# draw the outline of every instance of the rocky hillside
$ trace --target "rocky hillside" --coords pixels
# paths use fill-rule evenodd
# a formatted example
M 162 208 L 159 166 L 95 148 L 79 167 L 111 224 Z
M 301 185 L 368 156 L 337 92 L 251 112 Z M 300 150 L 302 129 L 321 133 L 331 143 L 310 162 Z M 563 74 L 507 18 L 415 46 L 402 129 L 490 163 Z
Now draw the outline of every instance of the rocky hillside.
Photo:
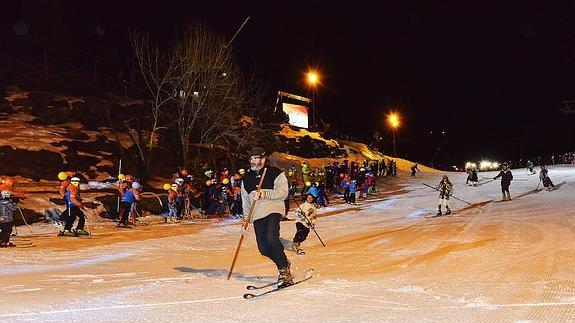
M 120 147 L 135 152 L 127 133 L 115 132 L 109 125 L 114 122 L 122 122 L 143 108 L 143 101 L 131 100 L 110 94 L 105 98 L 76 97 L 62 94 L 23 90 L 16 87 L 5 88 L 0 98 L 0 176 L 17 180 L 16 190 L 26 192 L 28 197 L 19 205 L 28 222 L 42 221 L 60 212 L 64 204 L 57 193 L 58 184 L 57 173 L 64 170 L 78 171 L 84 178 L 82 186 L 83 197 L 87 202 L 88 214 L 96 218 L 104 216 L 115 207 L 115 191 Z M 324 139 L 317 133 L 294 129 L 284 125 L 277 134 L 277 144 L 271 160 L 281 168 L 294 164 L 299 166 L 304 159 L 314 168 L 338 160 L 362 161 L 366 159 L 382 159 L 386 157 L 367 148 L 366 144 Z M 161 185 L 171 180 L 177 166 L 173 159 L 167 158 L 160 163 L 162 167 L 154 170 L 150 180 L 143 189 L 161 194 Z M 158 213 L 164 212 L 154 196 L 139 203 L 143 212 Z M 397 159 L 399 171 L 408 171 L 412 162 Z M 124 163 L 124 170 L 135 173 Z M 423 171 L 434 171 L 424 167 Z M 157 154 L 163 157 L 170 154 Z

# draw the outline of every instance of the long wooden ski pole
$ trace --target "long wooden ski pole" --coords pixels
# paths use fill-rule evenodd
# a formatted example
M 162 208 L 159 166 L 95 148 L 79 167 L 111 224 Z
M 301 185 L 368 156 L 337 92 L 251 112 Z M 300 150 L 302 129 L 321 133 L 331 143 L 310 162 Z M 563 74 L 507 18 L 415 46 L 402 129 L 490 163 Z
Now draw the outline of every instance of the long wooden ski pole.
M 233 270 L 234 267 L 239 254 L 240 249 L 248 227 L 252 217 L 254 209 L 255 209 L 257 200 L 254 200 L 245 222 L 242 229 L 241 236 L 238 243 L 233 260 L 228 273 L 227 280 L 229 280 L 232 274 Z M 260 192 L 262 185 L 264 179 L 268 168 L 264 168 L 264 170 L 261 176 L 257 190 L 256 194 Z

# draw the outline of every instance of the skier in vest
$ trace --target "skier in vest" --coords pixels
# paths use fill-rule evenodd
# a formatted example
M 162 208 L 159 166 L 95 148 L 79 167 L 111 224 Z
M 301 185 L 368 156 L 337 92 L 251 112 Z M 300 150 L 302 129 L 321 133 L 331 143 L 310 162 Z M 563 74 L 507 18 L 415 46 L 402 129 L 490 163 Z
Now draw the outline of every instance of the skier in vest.
M 244 211 L 248 214 L 257 200 L 252 216 L 253 224 L 257 243 L 260 253 L 273 261 L 279 271 L 278 282 L 278 288 L 286 287 L 294 283 L 290 268 L 290 263 L 284 252 L 283 246 L 279 238 L 280 234 L 280 221 L 285 210 L 284 201 L 288 194 L 288 183 L 286 175 L 279 168 L 268 165 L 266 150 L 262 147 L 255 146 L 249 151 L 250 161 L 250 170 L 243 179 L 241 192 Z M 264 168 L 267 170 L 261 187 L 258 187 Z
M 124 227 L 129 228 L 128 221 L 129 216 L 132 210 L 133 205 L 140 200 L 140 195 L 141 185 L 137 182 L 133 182 L 130 188 L 127 189 L 122 197 L 120 204 L 120 211 L 119 218 L 120 216 L 120 221 L 117 226 L 120 227 Z

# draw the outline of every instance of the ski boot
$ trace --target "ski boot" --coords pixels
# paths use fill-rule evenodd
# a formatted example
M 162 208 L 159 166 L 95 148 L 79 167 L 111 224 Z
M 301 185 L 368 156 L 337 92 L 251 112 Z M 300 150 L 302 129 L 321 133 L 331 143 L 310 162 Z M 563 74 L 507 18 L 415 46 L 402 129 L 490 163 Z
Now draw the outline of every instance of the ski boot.
M 84 235 L 89 235 L 89 232 L 83 229 L 77 229 L 76 228 L 75 233 L 77 236 Z
M 511 194 L 507 193 L 507 200 L 510 201 L 512 200 L 510 195 Z
M 441 208 L 439 208 L 437 213 L 436 216 L 441 216 L 442 214 Z
M 16 247 L 16 245 L 10 242 L 0 242 L 0 248 L 5 248 Z
M 451 214 L 451 211 L 449 207 L 446 207 L 446 211 L 445 215 L 447 215 Z
M 62 230 L 64 231 L 59 231 L 61 232 L 57 235 L 60 236 L 71 237 L 75 237 L 76 235 L 75 233 L 69 230 Z
M 298 252 L 297 251 L 299 248 L 300 243 L 293 242 L 290 246 L 286 248 L 286 250 L 294 252 Z
M 502 201 L 507 201 L 507 197 L 505 193 L 502 195 Z
M 280 269 L 279 268 L 279 273 L 277 287 L 280 288 L 289 287 L 287 286 L 293 285 L 293 277 L 290 270 L 290 264 L 289 261 L 287 267 Z

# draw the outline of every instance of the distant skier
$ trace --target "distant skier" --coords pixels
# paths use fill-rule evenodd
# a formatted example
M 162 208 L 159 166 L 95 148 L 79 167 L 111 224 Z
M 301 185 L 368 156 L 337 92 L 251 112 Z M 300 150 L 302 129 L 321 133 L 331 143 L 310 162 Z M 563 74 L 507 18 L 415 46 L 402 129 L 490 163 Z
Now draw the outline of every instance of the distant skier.
M 444 175 L 441 181 L 436 188 L 439 192 L 438 211 L 437 216 L 442 216 L 442 204 L 446 210 L 445 215 L 452 214 L 448 204 L 449 202 L 449 198 L 453 192 L 453 185 L 449 180 L 447 175 Z
M 469 171 L 468 177 L 466 183 L 473 186 L 477 186 L 478 182 L 478 178 L 477 169 L 476 167 L 472 167 Z
M 547 190 L 547 191 L 551 191 L 555 189 L 555 186 L 548 175 L 548 170 L 546 165 L 541 165 L 541 168 L 539 176 L 540 177 L 540 181 L 542 181 L 543 185 Z
M 10 239 L 14 224 L 13 213 L 17 208 L 16 203 L 11 199 L 12 195 L 12 192 L 8 190 L 2 190 L 0 193 L 0 248 L 15 247 L 15 245 L 9 241 Z
M 287 250 L 301 254 L 306 253 L 300 247 L 301 243 L 305 241 L 310 231 L 310 229 L 314 229 L 314 224 L 317 217 L 317 208 L 314 202 L 314 197 L 309 193 L 306 198 L 306 202 L 300 205 L 296 213 L 297 216 L 296 221 L 296 232 L 293 239 L 292 244 Z
M 418 167 L 418 163 L 414 163 L 411 167 L 411 177 L 415 177 L 416 173 L 416 171 L 419 171 Z
M 526 164 L 526 166 L 530 174 L 536 174 L 536 172 L 534 170 L 534 165 L 532 161 L 530 160 L 528 160 Z
M 500 177 L 501 177 L 502 200 L 503 201 L 511 200 L 509 189 L 510 184 L 513 179 L 513 176 L 511 170 L 507 167 L 509 167 L 507 163 L 503 163 L 502 165 L 502 169 L 499 174 L 495 177 L 493 179 L 495 180 Z

